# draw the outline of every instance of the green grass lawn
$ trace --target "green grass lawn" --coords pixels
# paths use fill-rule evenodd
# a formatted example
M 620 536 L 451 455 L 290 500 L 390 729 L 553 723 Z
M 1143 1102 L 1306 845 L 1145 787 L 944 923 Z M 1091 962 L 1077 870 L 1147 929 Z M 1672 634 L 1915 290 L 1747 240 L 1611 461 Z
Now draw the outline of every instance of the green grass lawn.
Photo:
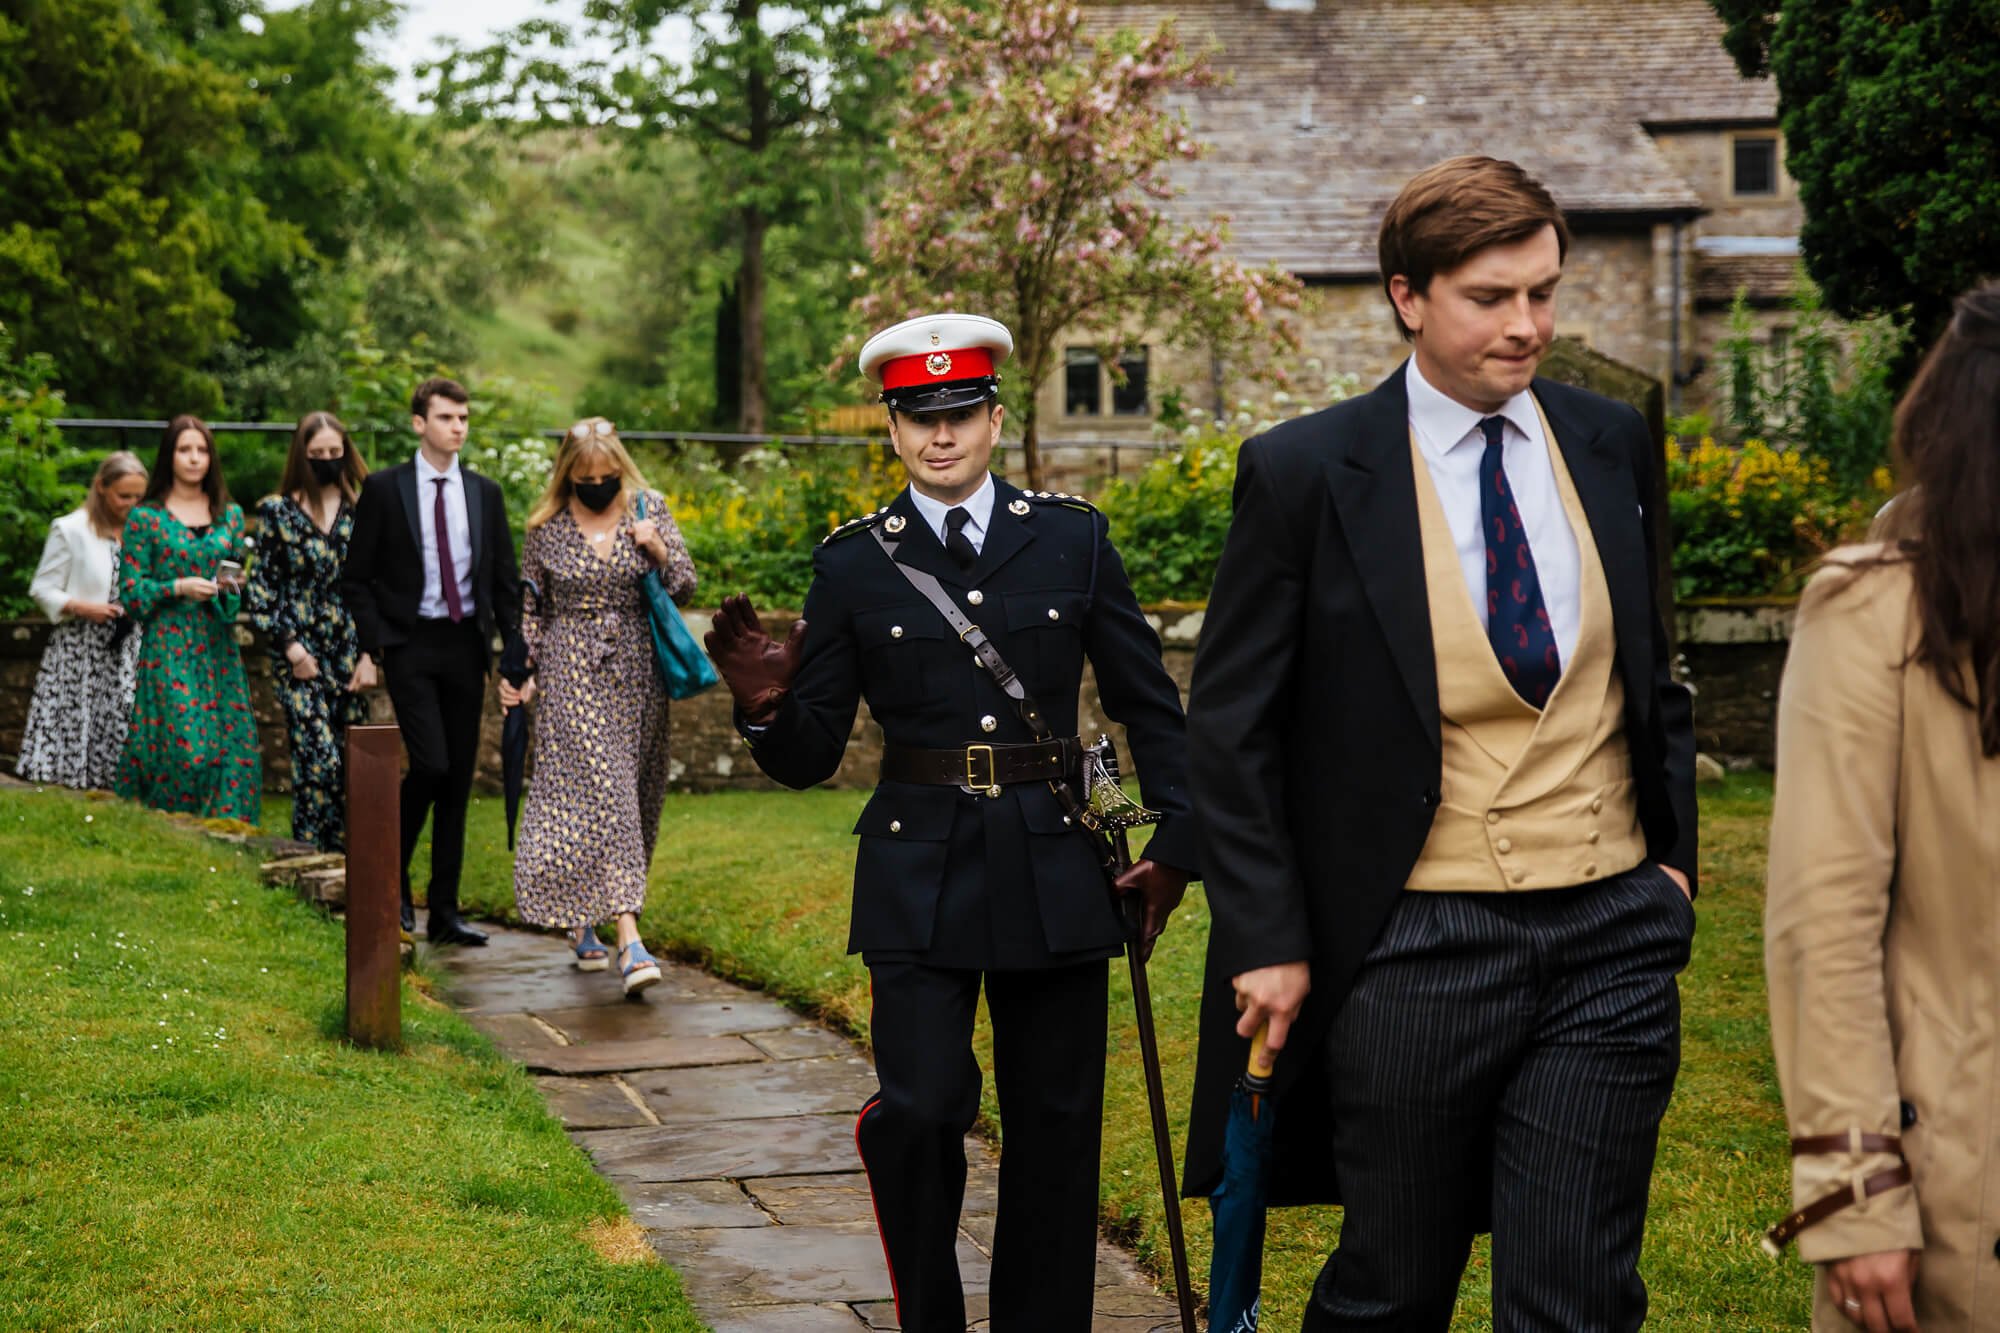
M 1757 1235 L 1789 1205 L 1786 1142 L 1767 1036 L 1761 965 L 1761 908 L 1770 779 L 1743 775 L 1703 795 L 1704 884 L 1692 964 L 1684 978 L 1683 1072 L 1665 1124 L 1653 1191 L 1644 1268 L 1652 1293 L 1652 1325 L 1660 1328 L 1767 1330 L 1805 1325 L 1809 1308 L 1809 1272 L 1793 1259 L 1774 1265 L 1757 1247 Z M 867 988 L 864 968 L 844 951 L 853 844 L 849 832 L 866 793 L 823 791 L 804 793 L 741 793 L 669 798 L 644 928 L 650 942 L 756 984 L 866 1037 Z M 1159 1273 L 1166 1271 L 1164 1233 L 1124 968 L 1114 967 L 1112 1050 L 1103 1169 L 1104 1209 Z M 1192 1076 L 1206 902 L 1194 889 L 1154 956 L 1152 978 L 1167 1090 L 1179 1150 Z M 1273 1330 L 1295 1327 L 1306 1291 L 1339 1230 L 1337 1209 L 1274 1212 L 1267 1251 L 1266 1318 Z M 473 909 L 504 917 L 512 907 L 499 801 L 488 797 L 474 805 L 464 898 Z M 1490 1327 L 1484 1246 L 1466 1276 L 1459 1325 L 1467 1330 Z M 1196 1200 L 1184 1209 L 1197 1274 L 1206 1274 L 1207 1206 Z
M 567 1140 L 528 1079 L 457 1016 L 405 987 L 405 1055 L 360 1052 L 341 1039 L 343 932 L 289 895 L 261 888 L 252 856 L 120 802 L 0 790 L 0 1329 L 655 1329 L 692 1333 L 703 1328 L 664 1265 L 629 1261 L 642 1247 L 615 1191 Z

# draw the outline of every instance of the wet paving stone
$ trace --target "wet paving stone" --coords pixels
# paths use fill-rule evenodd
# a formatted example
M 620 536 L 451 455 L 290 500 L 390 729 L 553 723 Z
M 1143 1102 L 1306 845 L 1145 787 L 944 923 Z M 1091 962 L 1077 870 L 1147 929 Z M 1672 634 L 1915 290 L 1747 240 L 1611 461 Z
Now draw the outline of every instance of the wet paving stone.
M 869 1330 L 896 1330 L 900 1328 L 894 1304 L 893 1300 L 858 1304 L 854 1308 Z M 988 1300 L 985 1292 L 968 1290 L 964 1293 L 968 1330 L 985 1330 L 988 1315 Z
M 754 998 L 732 1000 L 677 998 L 653 999 L 651 990 L 630 1003 L 613 1006 L 595 1005 L 569 1010 L 536 1010 L 537 1016 L 559 1030 L 573 1042 L 586 1043 L 657 1036 L 718 1036 L 784 1029 L 797 1024 L 800 1016 L 781 1004 Z
M 542 1076 L 535 1079 L 551 1109 L 567 1128 L 573 1130 L 613 1129 L 649 1125 L 656 1122 L 611 1079 Z
M 844 1228 L 779 1226 L 766 1228 L 650 1233 L 657 1250 L 681 1275 L 691 1297 L 705 1309 L 711 1300 L 724 1306 L 893 1300 L 893 1294 L 879 1238 L 871 1227 Z M 991 1268 L 969 1245 L 960 1245 L 960 1267 L 968 1286 L 984 1287 Z
M 746 1033 L 745 1038 L 774 1060 L 789 1060 L 819 1057 L 849 1053 L 854 1049 L 853 1043 L 836 1033 L 817 1027 L 795 1027 L 778 1031 Z
M 464 958 L 478 950 L 455 950 L 459 956 L 445 966 L 445 999 L 461 1010 L 490 1012 L 564 1009 L 593 1005 L 623 1005 L 625 1001 L 616 974 L 584 974 L 555 962 L 544 968 L 536 967 L 479 969 L 477 961 Z
M 714 1333 L 859 1333 L 867 1327 L 849 1304 L 828 1304 L 739 1307 L 707 1315 Z
M 517 1013 L 475 1013 L 466 1015 L 470 1023 L 490 1038 L 502 1053 L 517 1061 L 523 1061 L 535 1053 L 551 1049 L 561 1044 L 550 1031 L 527 1014 Z
M 874 1204 L 865 1174 L 857 1170 L 849 1173 L 745 1180 L 741 1184 L 758 1202 L 784 1225 L 837 1225 L 874 1223 Z
M 770 1176 L 834 1173 L 853 1169 L 858 1163 L 848 1116 L 805 1116 L 779 1119 L 673 1125 L 650 1128 L 586 1132 L 572 1136 L 590 1152 L 601 1173 L 618 1180 L 667 1181 L 741 1179 Z
M 543 1048 L 520 1057 L 523 1064 L 533 1072 L 576 1075 L 765 1061 L 763 1055 L 739 1037 L 666 1037 Z
M 749 1065 L 636 1072 L 628 1079 L 663 1123 L 728 1119 L 753 1119 L 824 1113 L 855 1113 L 878 1086 L 867 1060 L 852 1054 L 830 1059 L 765 1062 Z
M 759 1207 L 736 1183 L 728 1181 L 692 1181 L 688 1182 L 621 1182 L 621 1192 L 636 1224 L 645 1229 L 662 1231 L 775 1225 L 773 1216 Z

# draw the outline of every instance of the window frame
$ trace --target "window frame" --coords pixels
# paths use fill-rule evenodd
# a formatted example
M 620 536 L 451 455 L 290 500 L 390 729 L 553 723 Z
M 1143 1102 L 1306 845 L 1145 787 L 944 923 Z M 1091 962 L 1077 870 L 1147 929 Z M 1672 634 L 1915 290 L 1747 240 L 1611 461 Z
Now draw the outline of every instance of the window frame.
M 1767 129 L 1745 130 L 1728 132 L 1724 137 L 1725 152 L 1724 163 L 1726 194 L 1729 199 L 1750 202 L 1767 202 L 1785 199 L 1788 195 L 1787 178 L 1784 168 L 1784 140 L 1781 131 L 1774 127 Z M 1767 191 L 1744 191 L 1738 188 L 1738 150 L 1745 141 L 1768 142 L 1771 148 L 1772 187 Z

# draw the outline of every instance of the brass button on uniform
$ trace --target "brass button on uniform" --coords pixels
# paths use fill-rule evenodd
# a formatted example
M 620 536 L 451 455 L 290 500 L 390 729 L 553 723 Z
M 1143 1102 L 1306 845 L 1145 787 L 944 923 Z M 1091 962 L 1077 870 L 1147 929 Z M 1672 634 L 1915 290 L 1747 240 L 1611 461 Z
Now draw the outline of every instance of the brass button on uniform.
M 1052 621 L 1060 620 L 1060 614 L 1058 610 L 1054 608 L 1050 608 L 1047 612 L 1047 617 Z
M 899 820 L 892 820 L 889 825 L 889 830 L 893 833 L 897 833 L 901 831 L 902 825 Z
M 997 721 L 995 717 L 991 715 L 984 715 L 980 720 L 979 726 L 983 732 L 990 733 L 996 729 L 997 725 Z
M 890 628 L 890 636 L 895 639 L 900 639 L 904 634 L 903 626 L 897 625 Z
M 984 600 L 983 592 L 979 590 L 975 589 L 968 592 L 967 596 L 967 600 L 970 605 L 977 606 L 982 605 Z
M 1512 848 L 1512 844 L 1509 838 L 1502 837 L 1498 839 L 1495 845 L 1498 852 L 1505 854 L 1511 852 Z

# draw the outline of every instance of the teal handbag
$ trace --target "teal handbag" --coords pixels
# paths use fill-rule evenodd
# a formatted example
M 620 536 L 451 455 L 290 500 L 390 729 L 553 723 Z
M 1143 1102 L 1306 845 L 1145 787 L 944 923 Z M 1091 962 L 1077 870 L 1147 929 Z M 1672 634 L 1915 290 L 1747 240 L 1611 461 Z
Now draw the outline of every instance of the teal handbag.
M 655 568 L 642 579 L 642 590 L 647 605 L 656 669 L 671 698 L 675 700 L 685 700 L 719 683 L 719 677 L 704 651 L 684 622 L 665 584 L 662 571 Z M 640 494 L 635 496 L 635 517 L 642 521 L 646 515 L 646 497 Z

